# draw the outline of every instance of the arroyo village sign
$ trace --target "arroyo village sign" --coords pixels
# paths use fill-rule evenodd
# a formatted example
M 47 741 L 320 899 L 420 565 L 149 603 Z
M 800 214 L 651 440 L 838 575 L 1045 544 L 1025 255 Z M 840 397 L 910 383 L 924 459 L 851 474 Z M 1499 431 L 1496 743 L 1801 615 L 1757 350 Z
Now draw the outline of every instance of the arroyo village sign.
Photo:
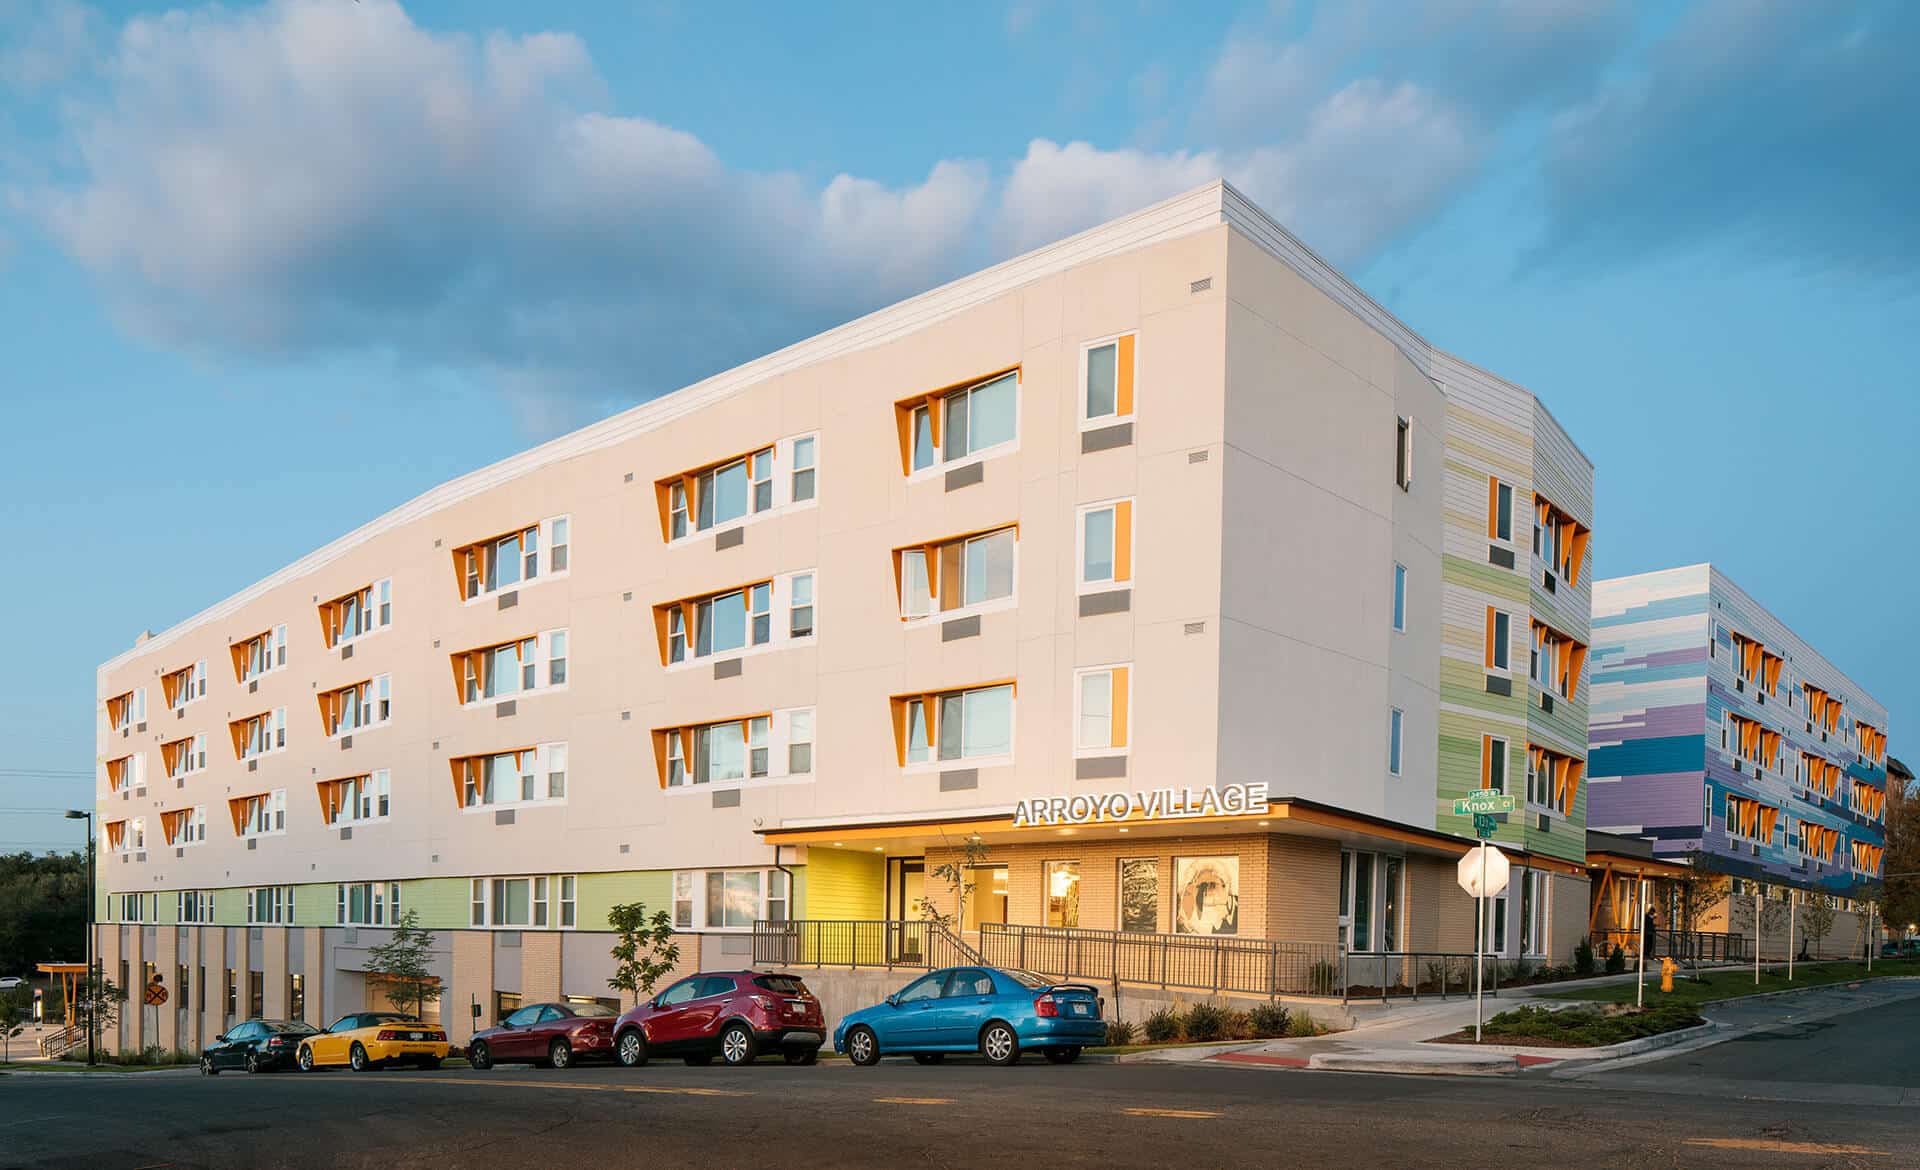
M 1016 828 L 1050 825 L 1080 825 L 1131 821 L 1174 820 L 1214 816 L 1265 813 L 1269 802 L 1267 782 L 1223 785 L 1219 788 L 1163 788 L 1134 792 L 1118 791 L 1100 794 L 1024 798 L 1017 803 L 1013 821 Z

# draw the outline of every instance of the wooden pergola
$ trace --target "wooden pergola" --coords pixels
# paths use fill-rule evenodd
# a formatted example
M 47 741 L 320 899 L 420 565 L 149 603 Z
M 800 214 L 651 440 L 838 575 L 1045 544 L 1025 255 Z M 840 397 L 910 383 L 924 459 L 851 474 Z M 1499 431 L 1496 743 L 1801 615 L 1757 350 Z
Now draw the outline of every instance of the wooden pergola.
M 42 973 L 60 979 L 63 990 L 63 1000 L 66 1016 L 66 1024 L 71 1027 L 77 1024 L 76 992 L 78 984 L 87 977 L 88 968 L 86 963 L 38 963 L 37 970 Z

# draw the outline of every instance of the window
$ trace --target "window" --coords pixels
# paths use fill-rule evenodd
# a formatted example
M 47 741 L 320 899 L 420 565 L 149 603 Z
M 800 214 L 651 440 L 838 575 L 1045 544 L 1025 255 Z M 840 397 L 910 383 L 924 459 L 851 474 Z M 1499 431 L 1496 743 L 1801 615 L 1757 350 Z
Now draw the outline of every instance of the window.
M 1482 789 L 1505 793 L 1507 789 L 1506 780 L 1508 761 L 1509 741 L 1500 737 L 1483 736 L 1481 779 Z
M 294 921 L 294 886 L 269 886 L 250 889 L 245 894 L 248 925 L 292 925 Z
M 1410 490 L 1413 476 L 1413 419 L 1401 415 L 1397 420 L 1395 483 L 1404 491 Z
M 516 530 L 459 547 L 451 553 L 460 598 L 469 602 L 490 594 L 536 582 L 567 571 L 570 549 L 570 517 L 557 515 Z
M 1578 793 L 1586 762 L 1539 746 L 1528 745 L 1526 803 L 1533 808 L 1570 816 Z
M 812 637 L 815 631 L 814 618 L 814 576 L 811 572 L 796 574 L 791 577 L 788 611 L 789 615 L 789 627 L 788 636 L 795 639 Z
M 228 801 L 236 835 L 243 838 L 282 833 L 285 829 L 285 789 L 279 789 L 271 792 L 233 798 Z
M 1136 334 L 1094 341 L 1082 350 L 1082 374 L 1081 419 L 1084 424 L 1098 424 L 1129 419 L 1134 413 L 1134 397 Z
M 1339 882 L 1339 940 L 1356 953 L 1400 950 L 1403 944 L 1401 919 L 1404 900 L 1403 858 L 1363 851 L 1342 851 Z
M 195 807 L 161 812 L 160 820 L 166 844 L 175 847 L 184 847 L 205 842 L 205 817 L 203 808 Z
M 391 786 L 389 770 L 381 769 L 367 774 L 341 779 L 317 782 L 324 823 L 330 825 L 344 825 L 388 819 L 390 812 Z
M 325 735 L 332 737 L 387 724 L 391 718 L 391 687 L 389 674 L 381 676 L 317 695 Z
M 1489 670 L 1507 671 L 1510 666 L 1511 634 L 1511 616 L 1490 606 L 1486 610 L 1486 652 L 1485 665 Z
M 811 500 L 815 497 L 816 483 L 815 451 L 817 440 L 811 436 L 795 439 L 792 446 L 791 499 L 796 503 Z
M 1403 633 L 1406 629 L 1406 604 L 1407 570 L 1404 565 L 1396 563 L 1394 567 L 1392 605 L 1392 628 Z
M 286 665 L 286 626 L 282 624 L 251 638 L 234 643 L 229 649 L 237 680 L 243 683 L 250 682 L 272 671 L 282 668 Z
M 336 897 L 336 923 L 342 925 L 356 925 L 377 926 L 399 923 L 402 914 L 400 883 L 351 883 L 338 885 Z
M 1133 538 L 1132 500 L 1120 500 L 1081 507 L 1080 512 L 1079 533 L 1080 587 L 1083 592 L 1121 585 L 1130 582 Z
M 788 717 L 788 773 L 792 775 L 810 774 L 812 770 L 813 752 L 813 727 L 814 713 L 812 708 L 792 711 Z
M 1505 542 L 1512 541 L 1512 517 L 1513 491 L 1512 487 L 1496 478 L 1489 477 L 1489 490 L 1488 534 L 1490 538 Z
M 1877 877 L 1881 875 L 1884 856 L 1884 847 L 1869 842 L 1856 840 L 1851 843 L 1851 851 L 1853 867 L 1856 872 L 1869 877 Z
M 1157 858 L 1122 859 L 1119 863 L 1119 930 L 1133 933 L 1158 933 L 1158 883 L 1159 871 Z
M 1130 665 L 1088 668 L 1076 673 L 1076 749 L 1084 753 L 1105 753 L 1125 750 L 1129 745 Z
M 131 786 L 136 789 L 143 789 L 146 783 L 143 752 L 107 761 L 106 768 L 110 791 L 117 793 Z M 167 745 L 163 745 L 163 761 L 165 760 L 164 751 Z
M 1018 526 L 1009 526 L 894 550 L 902 619 L 909 619 L 961 610 L 1011 598 L 1014 593 Z
M 577 924 L 577 878 L 573 875 L 564 875 L 559 878 L 560 901 L 559 924 L 562 928 L 574 928 Z
M 144 687 L 107 699 L 107 710 L 109 723 L 113 731 L 126 732 L 136 725 L 146 723 L 146 704 Z
M 127 830 L 129 821 L 122 819 L 103 823 L 101 829 L 106 841 L 106 850 L 111 853 L 122 853 L 128 850 Z
M 685 871 L 673 874 L 673 916 L 674 926 L 678 929 L 692 929 L 694 921 L 693 874 Z
M 1729 792 L 1725 798 L 1725 829 L 1728 837 L 1761 845 L 1770 845 L 1777 820 L 1779 809 Z
M 663 786 L 672 787 L 767 778 L 772 758 L 771 741 L 772 715 L 766 714 L 708 724 L 658 729 L 654 733 Z
M 1400 775 L 1402 771 L 1402 750 L 1404 715 L 1402 709 L 1395 707 L 1390 710 L 1390 727 L 1388 765 L 1390 775 Z
M 332 648 L 390 626 L 392 618 L 392 584 L 389 578 L 374 582 L 355 591 L 319 605 L 319 614 L 327 647 Z
M 1402 885 L 1403 860 L 1395 855 L 1381 858 L 1380 901 L 1381 951 L 1396 952 L 1401 949 L 1399 925 Z
M 501 807 L 555 802 L 565 799 L 567 758 L 567 745 L 563 742 L 549 742 L 486 755 L 459 757 L 450 760 L 454 787 L 462 808 Z
M 201 891 L 181 891 L 176 894 L 177 921 L 186 924 L 208 924 L 214 921 L 214 898 L 211 890 Z M 185 998 L 184 983 L 182 993 L 183 1003 Z
M 897 756 L 902 767 L 929 763 L 1011 756 L 1012 748 L 1014 686 L 1008 683 L 968 690 L 934 694 L 893 696 Z
M 1545 955 L 1548 941 L 1548 910 L 1550 894 L 1550 875 L 1536 870 L 1527 870 L 1522 875 L 1520 913 L 1520 943 L 1522 956 Z
M 451 659 L 459 700 L 463 705 L 513 697 L 566 686 L 570 637 L 568 629 L 562 628 L 452 654 Z
M 207 692 L 207 662 L 202 661 L 162 676 L 161 680 L 164 700 L 169 710 L 180 710 L 190 703 L 205 696 Z
M 272 711 L 234 721 L 229 726 L 237 758 L 243 760 L 250 759 L 283 749 L 286 743 L 286 720 L 284 707 Z
M 182 779 L 197 773 L 206 768 L 206 753 L 205 738 L 202 733 L 161 744 L 161 753 L 164 767 L 169 778 Z
M 705 927 L 709 929 L 738 929 L 751 927 L 760 912 L 763 875 L 760 871 L 713 871 L 705 873 Z
M 900 436 L 903 471 L 910 474 L 985 453 L 1016 440 L 1019 374 L 1015 369 L 977 383 L 904 400 L 895 404 Z
M 1076 861 L 1047 861 L 1043 866 L 1044 925 L 1052 927 L 1075 928 L 1079 926 L 1080 863 Z
M 1584 561 L 1590 535 L 1589 529 L 1536 492 L 1534 496 L 1534 521 L 1532 531 L 1532 551 L 1537 558 L 1544 562 L 1549 581 L 1560 580 L 1571 586 L 1577 584 Z

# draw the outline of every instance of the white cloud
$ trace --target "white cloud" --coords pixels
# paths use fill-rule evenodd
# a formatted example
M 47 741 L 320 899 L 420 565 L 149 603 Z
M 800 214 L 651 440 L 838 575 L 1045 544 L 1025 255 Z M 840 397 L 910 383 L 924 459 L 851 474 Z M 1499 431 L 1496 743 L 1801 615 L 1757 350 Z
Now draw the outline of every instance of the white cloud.
M 89 8 L 72 0 L 0 0 L 0 88 L 32 93 L 56 85 L 87 66 L 95 55 L 100 32 L 98 16 Z

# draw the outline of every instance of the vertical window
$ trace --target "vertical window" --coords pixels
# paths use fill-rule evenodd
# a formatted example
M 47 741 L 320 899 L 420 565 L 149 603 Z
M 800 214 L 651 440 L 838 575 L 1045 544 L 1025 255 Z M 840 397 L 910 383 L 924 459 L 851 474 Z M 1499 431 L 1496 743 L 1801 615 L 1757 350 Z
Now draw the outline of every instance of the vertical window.
M 1158 928 L 1158 858 L 1153 858 L 1122 859 L 1119 863 L 1119 929 L 1125 932 L 1140 933 L 1156 933 Z
M 1133 413 L 1136 337 L 1129 335 L 1094 343 L 1083 351 L 1083 392 L 1081 404 L 1083 421 L 1090 423 L 1129 418 Z
M 907 703 L 907 721 L 906 736 L 907 742 L 906 759 L 907 763 L 925 763 L 930 757 L 929 714 L 927 701 L 916 699 Z
M 908 549 L 901 552 L 902 586 L 902 617 L 925 617 L 931 610 L 930 576 L 928 566 L 927 553 L 921 549 Z
M 548 555 L 550 570 L 555 573 L 564 572 L 568 569 L 570 554 L 570 517 L 557 517 L 551 523 L 551 545 Z
M 752 510 L 757 513 L 771 509 L 773 501 L 774 452 L 771 447 L 749 456 L 749 469 L 752 497 Z
M 1487 736 L 1483 738 L 1483 756 L 1482 785 L 1484 789 L 1505 793 L 1509 743 L 1506 739 Z
M 1400 951 L 1399 924 L 1402 877 L 1402 859 L 1398 857 L 1383 857 L 1381 867 L 1380 900 L 1381 950 L 1391 952 Z
M 1508 670 L 1510 665 L 1511 635 L 1511 618 L 1509 614 L 1487 606 L 1486 615 L 1486 666 L 1495 670 Z
M 810 436 L 796 439 L 792 447 L 791 500 L 796 503 L 814 499 L 816 490 L 816 472 L 815 461 L 816 439 Z
M 376 583 L 376 593 L 378 612 L 378 624 L 383 627 L 390 625 L 392 617 L 392 584 L 391 579 L 384 579 Z
M 1043 864 L 1043 879 L 1045 906 L 1045 926 L 1076 929 L 1079 925 L 1080 891 L 1080 863 L 1076 861 L 1050 861 Z
M 1078 673 L 1076 747 L 1081 750 L 1125 749 L 1129 743 L 1130 667 L 1117 666 L 1085 670 Z
M 1530 956 L 1544 954 L 1546 946 L 1548 875 L 1538 871 L 1529 870 L 1524 873 L 1521 888 L 1521 954 Z
M 532 879 L 533 886 L 532 897 L 532 925 L 536 927 L 545 927 L 549 925 L 550 909 L 550 881 L 548 877 L 539 876 Z
M 668 651 L 669 663 L 678 663 L 686 659 L 688 652 L 688 633 L 685 626 L 685 610 L 684 606 L 674 605 L 668 612 Z
M 1408 417 L 1402 416 L 1397 418 L 1395 483 L 1404 491 L 1410 490 L 1413 474 L 1413 421 Z
M 932 434 L 932 415 L 930 407 L 924 405 L 913 409 L 911 422 L 912 436 L 911 470 L 918 471 L 931 467 L 935 463 L 936 455 Z
M 789 609 L 789 637 L 797 639 L 814 636 L 814 575 L 810 573 L 795 574 L 791 579 Z
M 942 761 L 1005 755 L 1011 753 L 1011 734 L 1013 687 L 997 686 L 945 696 L 939 702 L 938 752 Z
M 566 630 L 555 630 L 548 635 L 548 686 L 559 686 L 565 684 L 567 677 L 568 633 Z
M 571 928 L 577 925 L 577 878 L 572 875 L 564 875 L 559 878 L 560 894 L 560 904 L 559 925 L 564 928 Z
M 1400 775 L 1402 770 L 1402 749 L 1404 714 L 1401 708 L 1391 708 L 1390 717 L 1389 772 L 1394 775 Z
M 481 927 L 487 924 L 486 896 L 487 884 L 486 879 L 475 878 L 470 881 L 470 926 Z
M 547 774 L 546 796 L 550 799 L 564 798 L 566 794 L 567 748 L 565 744 L 552 744 L 545 747 Z
M 1132 500 L 1110 502 L 1081 509 L 1080 538 L 1080 585 L 1085 586 L 1119 585 L 1130 581 L 1133 537 L 1132 528 Z
M 691 929 L 693 925 L 694 902 L 693 897 L 693 874 L 689 872 L 676 872 L 673 876 L 673 904 L 674 926 L 679 929 Z
M 765 918 L 772 922 L 786 922 L 789 916 L 788 874 L 779 870 L 770 870 L 767 874 L 767 892 L 765 910 Z
M 670 504 L 670 533 L 672 539 L 678 539 L 687 535 L 689 523 L 686 494 L 684 483 L 676 482 L 669 488 Z
M 1407 570 L 1404 565 L 1396 563 L 1394 567 L 1392 605 L 1392 629 L 1403 632 L 1406 630 L 1406 602 Z
M 1346 856 L 1351 858 L 1349 868 L 1352 884 L 1350 907 L 1350 933 L 1352 950 L 1359 952 L 1373 951 L 1374 891 L 1373 882 L 1376 856 L 1369 852 L 1356 852 Z
M 666 736 L 667 768 L 667 783 L 669 787 L 684 785 L 687 780 L 687 772 L 685 754 L 686 745 L 681 732 L 677 730 L 670 730 Z
M 1496 540 L 1507 541 L 1512 540 L 1512 515 L 1513 493 L 1512 487 L 1496 478 L 1489 478 L 1489 502 L 1488 535 Z
M 792 711 L 788 717 L 787 771 L 792 775 L 811 774 L 813 764 L 814 712 L 810 709 Z

